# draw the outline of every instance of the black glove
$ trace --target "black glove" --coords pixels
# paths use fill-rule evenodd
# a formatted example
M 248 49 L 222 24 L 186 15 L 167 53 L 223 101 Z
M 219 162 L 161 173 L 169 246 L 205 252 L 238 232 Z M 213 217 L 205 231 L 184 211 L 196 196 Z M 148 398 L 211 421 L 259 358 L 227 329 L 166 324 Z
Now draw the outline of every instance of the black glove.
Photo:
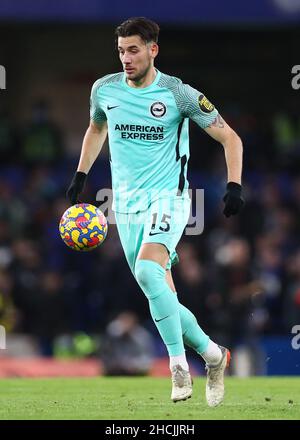
M 240 184 L 233 182 L 229 182 L 226 187 L 227 191 L 223 199 L 225 206 L 223 212 L 223 213 L 226 217 L 230 217 L 231 215 L 235 215 L 240 211 L 244 204 L 244 201 L 241 195 L 242 190 L 242 186 Z
M 72 205 L 73 205 L 79 202 L 78 200 L 78 196 L 83 190 L 87 176 L 88 175 L 83 172 L 77 171 L 73 177 L 73 178 L 69 187 L 66 193 L 67 198 L 69 199 Z

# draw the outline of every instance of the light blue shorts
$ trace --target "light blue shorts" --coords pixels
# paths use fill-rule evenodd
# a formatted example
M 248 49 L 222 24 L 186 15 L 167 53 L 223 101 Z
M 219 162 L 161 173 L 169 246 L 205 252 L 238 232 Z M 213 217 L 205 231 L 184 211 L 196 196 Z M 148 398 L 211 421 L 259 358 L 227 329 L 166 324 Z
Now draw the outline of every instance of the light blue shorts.
M 168 251 L 170 257 L 166 268 L 170 269 L 172 265 L 176 264 L 179 260 L 178 256 L 176 252 L 176 247 L 183 233 L 189 218 L 191 201 L 189 197 L 173 196 L 175 197 L 162 198 L 152 202 L 148 210 L 136 213 L 115 213 L 117 227 L 123 249 L 130 268 L 133 274 L 137 257 L 141 247 L 145 243 L 159 243 L 165 245 Z

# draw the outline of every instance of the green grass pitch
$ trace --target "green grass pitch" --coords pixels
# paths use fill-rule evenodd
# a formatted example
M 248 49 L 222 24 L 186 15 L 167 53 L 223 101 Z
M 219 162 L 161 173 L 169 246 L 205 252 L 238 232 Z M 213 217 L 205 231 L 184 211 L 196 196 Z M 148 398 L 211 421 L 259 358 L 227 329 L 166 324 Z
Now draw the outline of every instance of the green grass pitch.
M 82 420 L 92 419 L 117 420 L 227 420 L 252 419 L 256 420 L 285 419 L 300 419 L 300 378 L 273 378 L 267 377 L 240 379 L 230 377 L 226 378 L 226 394 L 224 403 L 216 408 L 208 408 L 205 402 L 205 378 L 197 376 L 194 380 L 194 390 L 192 399 L 174 404 L 170 399 L 171 379 L 150 377 L 140 378 L 126 378 L 122 377 L 112 378 L 101 377 L 97 378 L 9 379 L 0 379 L 0 420 L 42 420 L 46 419 L 63 420 L 77 419 Z

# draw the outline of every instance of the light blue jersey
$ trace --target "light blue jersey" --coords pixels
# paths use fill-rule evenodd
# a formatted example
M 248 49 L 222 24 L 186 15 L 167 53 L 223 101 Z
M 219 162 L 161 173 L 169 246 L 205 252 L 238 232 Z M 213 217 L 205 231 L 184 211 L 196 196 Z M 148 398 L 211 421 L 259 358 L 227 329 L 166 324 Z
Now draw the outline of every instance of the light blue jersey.
M 187 167 L 189 156 L 188 118 L 192 119 L 202 128 L 208 127 L 214 120 L 219 113 L 203 94 L 190 86 L 182 83 L 179 79 L 162 73 L 157 70 L 157 74 L 152 84 L 144 88 L 133 88 L 127 85 L 125 73 L 110 74 L 96 81 L 92 88 L 91 99 L 91 119 L 97 123 L 107 120 L 112 174 L 112 184 L 114 196 L 113 208 L 116 212 L 131 213 L 147 210 L 152 202 L 163 196 L 187 195 L 188 184 L 187 177 Z

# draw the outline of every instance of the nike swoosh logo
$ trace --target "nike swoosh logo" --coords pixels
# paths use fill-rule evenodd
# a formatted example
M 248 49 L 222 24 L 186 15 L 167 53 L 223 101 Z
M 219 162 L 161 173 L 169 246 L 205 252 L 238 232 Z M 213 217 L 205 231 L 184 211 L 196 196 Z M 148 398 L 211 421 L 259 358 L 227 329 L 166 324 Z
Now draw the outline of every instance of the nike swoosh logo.
M 158 232 L 154 233 L 150 231 L 149 235 L 151 236 L 161 234 L 164 232 Z
M 111 106 L 107 105 L 107 110 L 109 110 L 119 107 L 119 105 L 113 106 Z
M 169 317 L 169 315 L 160 319 L 159 320 L 155 319 L 155 322 L 159 322 Z

